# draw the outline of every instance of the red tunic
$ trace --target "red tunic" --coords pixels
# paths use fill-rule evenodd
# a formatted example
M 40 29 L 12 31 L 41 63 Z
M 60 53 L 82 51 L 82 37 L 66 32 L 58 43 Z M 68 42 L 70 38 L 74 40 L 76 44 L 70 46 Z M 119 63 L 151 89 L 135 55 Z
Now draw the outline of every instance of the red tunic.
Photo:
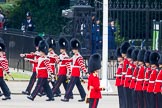
M 100 87 L 100 81 L 98 76 L 94 76 L 93 73 L 91 73 L 88 79 L 88 87 L 87 87 L 89 91 L 90 90 L 90 92 L 90 98 L 94 98 L 98 99 L 101 98 L 101 91 L 102 89 Z M 91 91 L 90 88 L 90 87 L 91 85 L 92 87 Z
M 124 85 L 125 77 L 127 70 L 127 69 L 129 65 L 129 62 L 125 57 L 122 70 L 122 76 L 121 85 Z
M 71 76 L 78 77 L 80 77 L 80 70 L 81 68 L 83 72 L 87 72 L 87 70 L 84 63 L 83 57 L 79 54 L 75 54 L 72 58 L 73 66 L 72 64 L 72 69 Z
M 140 67 L 136 66 L 133 72 L 132 79 L 130 83 L 130 84 L 129 88 L 132 89 L 134 89 L 135 88 L 136 80 L 138 74 L 139 68 Z
M 123 63 L 119 64 L 116 74 L 116 81 L 115 85 L 117 86 L 121 86 L 121 82 L 122 72 L 123 64 L 121 64 Z
M 4 70 L 8 73 L 9 72 L 8 61 L 5 61 L 8 59 L 4 58 L 1 57 L 0 60 L 0 75 L 1 79 L 3 76 L 3 72 Z
M 155 81 L 155 84 L 153 92 L 157 93 L 160 92 L 161 94 L 162 84 L 162 70 L 160 70 Z
M 135 67 L 135 65 L 131 63 L 130 62 L 128 69 L 127 67 L 127 72 L 125 76 L 124 87 L 129 87 L 130 85 L 130 83 L 132 78 L 132 74 Z
M 58 75 L 66 75 L 68 70 L 70 72 L 71 72 L 70 65 L 71 60 L 70 60 L 68 55 L 66 53 L 64 54 L 60 54 L 59 57 L 60 61 L 59 64 Z
M 153 92 L 154 87 L 156 78 L 157 78 L 157 75 L 158 69 L 152 69 L 150 76 L 149 82 L 147 90 L 147 92 Z
M 30 54 L 25 54 L 25 58 L 27 58 L 30 62 L 31 64 L 32 62 L 32 72 L 36 72 L 36 68 L 38 64 L 38 59 L 40 56 L 38 51 L 34 52 L 36 53 Z
M 144 78 L 145 72 L 145 67 L 144 66 L 140 66 L 138 74 L 136 79 L 135 90 L 138 91 L 142 91 Z
M 53 71 L 49 63 L 50 59 L 46 57 L 39 57 L 38 60 L 38 64 L 36 69 L 38 78 L 48 78 L 48 72 L 51 72 L 52 74 Z
M 54 74 L 56 74 L 55 71 L 55 66 L 58 62 L 59 58 L 57 54 L 54 53 L 54 51 L 52 51 L 48 53 L 48 57 L 50 58 L 50 65 L 52 69 Z
M 145 74 L 145 76 L 143 86 L 143 91 L 146 91 L 149 83 L 149 80 L 151 72 L 151 68 L 147 68 Z

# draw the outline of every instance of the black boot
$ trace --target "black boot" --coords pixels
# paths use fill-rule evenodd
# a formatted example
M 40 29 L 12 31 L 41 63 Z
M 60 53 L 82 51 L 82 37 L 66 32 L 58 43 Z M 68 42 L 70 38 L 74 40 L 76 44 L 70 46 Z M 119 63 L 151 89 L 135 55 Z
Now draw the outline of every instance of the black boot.
M 31 96 L 27 96 L 28 99 L 34 101 L 34 98 Z
M 81 98 L 83 99 L 78 100 L 78 102 L 82 102 L 85 101 L 85 98 Z
M 64 102 L 69 102 L 69 99 L 65 98 L 60 100 Z
M 2 98 L 2 100 L 8 100 L 12 98 L 9 96 L 4 96 L 6 97 Z
M 29 95 L 31 94 L 27 91 L 22 91 L 22 94 Z

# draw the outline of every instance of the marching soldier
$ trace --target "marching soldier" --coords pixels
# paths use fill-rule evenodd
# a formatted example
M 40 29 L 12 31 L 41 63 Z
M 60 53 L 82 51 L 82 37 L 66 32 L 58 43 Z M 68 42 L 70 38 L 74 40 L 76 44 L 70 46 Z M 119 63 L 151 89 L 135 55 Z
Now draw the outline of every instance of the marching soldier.
M 66 76 L 69 70 L 69 74 L 71 71 L 70 66 L 69 57 L 66 52 L 68 50 L 69 46 L 68 40 L 66 38 L 62 37 L 59 39 L 59 46 L 61 55 L 60 53 L 59 58 L 59 65 L 58 74 L 58 78 L 55 85 L 52 90 L 54 94 L 56 93 L 57 89 L 58 91 L 60 86 L 62 83 L 66 92 L 67 86 L 67 76 Z M 71 99 L 73 98 L 72 93 L 70 97 Z M 53 96 L 57 97 L 55 95 Z M 59 96 L 61 96 L 60 94 Z
M 151 72 L 151 69 L 149 57 L 151 53 L 152 52 L 148 50 L 148 51 L 145 52 L 144 59 L 145 64 L 146 68 L 145 71 L 146 69 L 145 74 L 143 86 L 144 96 L 145 103 L 146 105 L 145 104 L 146 108 L 149 108 L 149 104 L 150 104 L 149 100 L 149 96 L 147 90 L 148 85 Z
M 157 108 L 161 108 L 162 106 L 162 93 L 161 95 L 162 89 L 162 55 L 160 55 L 160 58 L 158 62 L 159 66 L 159 72 L 155 81 L 155 84 L 153 92 L 157 95 Z
M 124 85 L 125 77 L 127 70 L 127 69 L 129 65 L 129 61 L 128 61 L 126 53 L 127 53 L 127 50 L 130 46 L 131 45 L 127 42 L 123 42 L 121 46 L 120 47 L 120 51 L 122 55 L 123 59 L 124 58 L 122 72 L 122 76 L 121 83 L 122 87 Z M 129 105 L 127 103 L 127 98 L 125 97 L 127 97 L 125 93 L 126 93 L 126 89 L 123 87 L 124 97 L 124 101 L 125 105 Z M 127 106 L 124 108 L 129 108 Z
M 35 98 L 38 93 L 42 87 L 43 87 L 43 88 L 47 95 L 48 99 L 45 101 L 54 101 L 54 99 L 53 94 L 48 82 L 48 78 L 52 72 L 53 72 L 51 67 L 49 63 L 50 60 L 49 59 L 47 56 L 48 52 L 48 46 L 45 41 L 42 40 L 39 44 L 39 48 L 38 49 L 40 53 L 40 57 L 38 59 L 38 64 L 36 69 L 38 74 L 38 76 L 37 74 L 38 80 L 36 86 L 34 90 L 29 97 L 28 95 L 27 98 L 33 101 L 34 101 Z
M 143 49 L 141 50 L 140 50 L 137 57 L 139 68 L 138 74 L 136 80 L 135 91 L 137 91 L 138 105 L 139 108 L 144 108 L 144 103 L 143 92 L 142 87 L 143 89 L 143 84 L 145 72 L 144 59 L 144 55 L 146 51 Z
M 133 89 L 135 88 L 136 80 L 138 73 L 139 68 L 138 67 L 138 63 L 137 58 L 139 51 L 139 49 L 135 48 L 137 49 L 134 49 L 131 55 L 133 62 L 134 66 L 135 66 L 133 71 L 132 76 L 129 87 L 132 91 L 131 90 L 132 94 L 131 92 L 132 100 L 132 108 L 138 108 L 137 99 L 137 92 Z
M 4 96 L 5 97 L 1 99 L 3 100 L 7 100 L 12 98 L 10 97 L 11 93 L 3 78 L 3 75 L 4 71 L 11 76 L 9 71 L 8 62 L 6 62 L 6 58 L 4 58 L 5 46 L 3 43 L 0 43 L 0 86 L 2 90 Z
M 148 86 L 147 91 L 149 94 L 149 99 L 150 105 L 149 103 L 149 108 L 156 108 L 156 93 L 155 95 L 153 90 L 154 90 L 155 81 L 157 77 L 158 70 L 158 66 L 159 54 L 157 52 L 153 52 L 150 54 L 149 61 L 150 59 L 151 69 L 152 70 L 150 75 L 149 82 Z
M 122 70 L 123 64 L 123 60 L 124 60 L 120 52 L 120 48 L 118 48 L 116 52 L 118 64 L 118 68 L 116 74 L 116 81 L 115 85 L 117 86 L 119 99 L 119 108 L 125 108 L 126 106 L 124 101 L 123 88 L 121 84 Z
M 99 70 L 100 72 L 101 66 L 101 59 L 100 55 L 95 53 L 96 54 L 94 54 L 91 56 L 88 64 L 89 64 L 88 66 L 88 70 L 90 74 L 89 78 L 88 79 L 88 85 L 87 89 L 88 87 L 88 92 L 89 94 L 88 93 L 89 103 L 89 108 L 97 108 L 99 100 L 101 97 L 101 90 L 104 90 L 104 88 L 100 86 L 100 81 L 98 75 Z
M 37 73 L 36 72 L 36 68 L 38 64 L 38 59 L 40 56 L 38 49 L 38 46 L 39 42 L 43 39 L 39 36 L 37 36 L 36 38 L 35 36 L 34 45 L 35 43 L 36 52 L 35 53 L 27 54 L 20 54 L 20 56 L 25 58 L 25 60 L 26 60 L 33 64 L 32 67 L 33 65 L 32 69 L 32 73 L 33 72 L 28 85 L 25 91 L 22 91 L 22 94 L 30 95 L 31 91 L 36 80 Z
M 136 48 L 132 46 L 128 48 L 127 53 L 126 53 L 129 64 L 128 69 L 127 67 L 127 71 L 125 77 L 124 83 L 124 87 L 126 91 L 126 93 L 125 93 L 127 97 L 126 96 L 127 100 L 127 106 L 128 108 L 132 108 L 132 100 L 131 93 L 131 89 L 129 88 L 132 76 L 132 72 L 135 67 L 134 63 L 133 65 L 132 55 L 131 57 L 132 51 Z
M 54 39 L 52 38 L 47 38 L 46 40 L 48 44 L 49 48 L 48 56 L 50 59 L 50 64 L 52 68 L 53 72 L 53 75 L 56 75 L 55 69 L 56 71 L 55 65 L 58 64 L 59 60 L 59 56 L 55 53 L 54 49 L 56 48 L 56 44 Z M 56 76 L 54 81 L 54 79 L 51 79 L 51 82 L 53 86 L 53 88 L 57 85 L 55 84 L 57 79 L 56 80 Z M 61 96 L 61 93 L 59 88 L 55 93 L 54 95 L 57 96 Z
M 84 89 L 82 85 L 81 86 L 80 75 L 80 69 L 82 69 L 82 71 L 86 73 L 87 71 L 87 70 L 84 63 L 83 57 L 80 55 L 79 50 L 81 48 L 81 44 L 80 44 L 79 40 L 75 39 L 73 39 L 70 41 L 72 50 L 74 54 L 72 58 L 71 75 L 70 81 L 67 87 L 67 88 L 64 99 L 61 99 L 61 101 L 68 102 L 73 89 L 75 85 L 75 83 L 77 87 L 81 96 L 81 100 L 77 100 L 80 102 L 83 102 L 85 99 L 86 94 Z

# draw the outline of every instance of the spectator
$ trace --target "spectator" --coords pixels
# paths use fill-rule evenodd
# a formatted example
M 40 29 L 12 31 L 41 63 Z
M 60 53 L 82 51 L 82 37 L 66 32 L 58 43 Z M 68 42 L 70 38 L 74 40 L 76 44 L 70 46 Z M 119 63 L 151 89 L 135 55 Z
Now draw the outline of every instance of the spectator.
M 108 49 L 112 50 L 116 49 L 115 39 L 115 35 L 114 32 L 116 32 L 116 28 L 114 24 L 114 21 L 109 21 L 108 28 Z
M 2 12 L 2 10 L 0 10 L 0 29 L 4 28 L 3 27 L 4 21 L 4 16 Z
M 101 35 L 100 28 L 100 20 L 98 19 L 96 20 L 95 31 L 95 37 L 96 45 L 96 49 L 102 48 L 101 47 L 101 40 L 102 42 L 101 37 L 100 33 Z
M 95 44 L 95 25 L 96 27 L 95 15 L 92 15 L 92 37 L 91 41 L 92 39 L 91 45 L 92 43 L 92 53 L 91 51 L 92 55 L 95 51 L 95 46 L 94 48 Z
M 35 26 L 33 22 L 31 17 L 31 13 L 29 12 L 27 12 L 26 16 L 26 20 L 24 20 L 24 22 L 22 24 L 21 30 L 24 31 L 34 31 Z

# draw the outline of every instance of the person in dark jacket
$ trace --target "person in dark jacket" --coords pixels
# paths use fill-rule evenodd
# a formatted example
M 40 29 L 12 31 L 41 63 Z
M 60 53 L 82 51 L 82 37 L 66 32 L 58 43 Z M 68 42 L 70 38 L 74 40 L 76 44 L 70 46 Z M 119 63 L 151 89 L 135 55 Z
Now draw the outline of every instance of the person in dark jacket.
M 110 50 L 115 49 L 116 49 L 115 38 L 115 34 L 114 33 L 116 32 L 116 28 L 114 24 L 114 21 L 109 21 L 108 28 L 108 49 L 112 49 Z

